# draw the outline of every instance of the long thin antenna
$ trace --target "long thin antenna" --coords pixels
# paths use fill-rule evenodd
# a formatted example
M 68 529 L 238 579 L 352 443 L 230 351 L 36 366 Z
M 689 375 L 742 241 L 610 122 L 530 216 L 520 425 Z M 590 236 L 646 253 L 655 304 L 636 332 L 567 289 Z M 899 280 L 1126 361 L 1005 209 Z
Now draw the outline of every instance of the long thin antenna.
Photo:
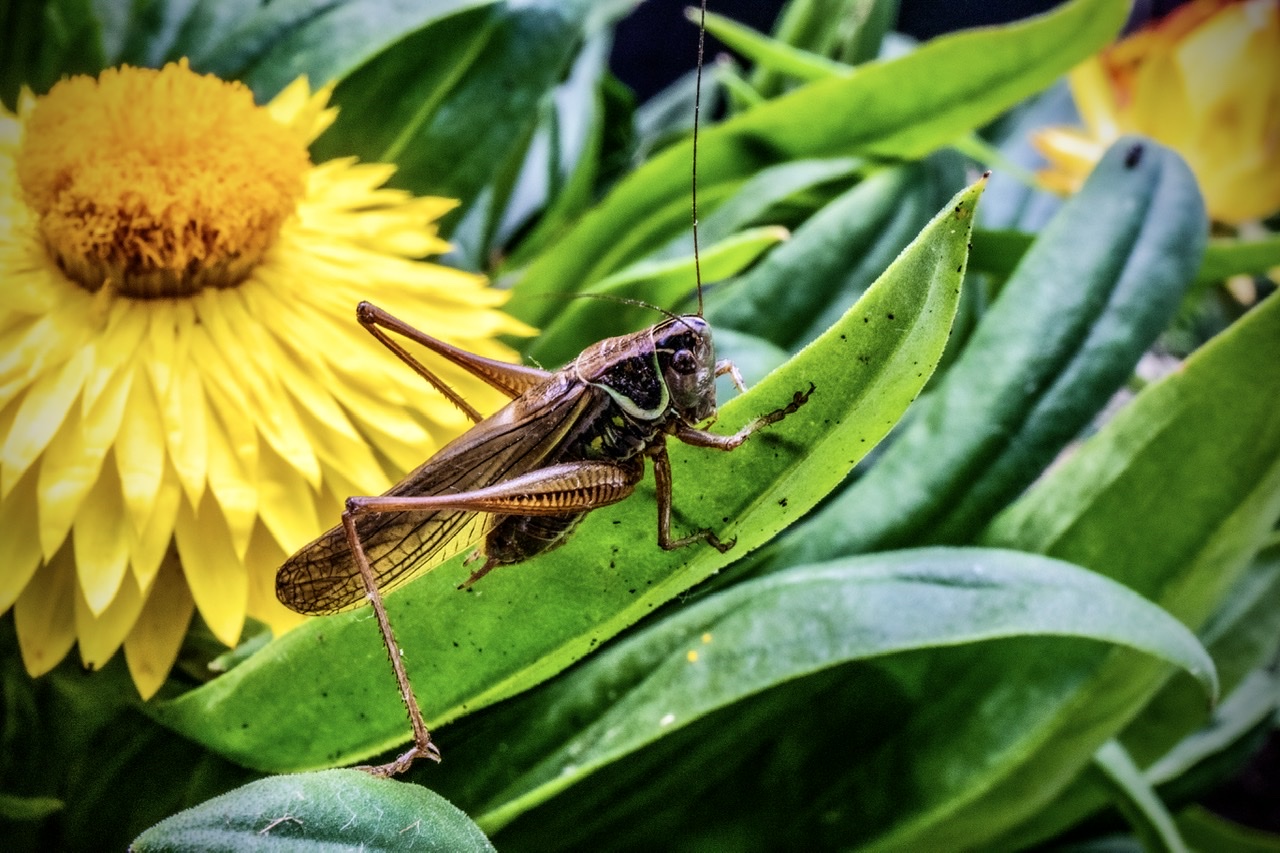
M 704 57 L 706 0 L 701 0 L 697 60 L 695 82 L 694 116 L 692 138 L 692 173 L 691 180 L 692 228 L 696 283 L 698 302 L 698 315 L 703 316 L 703 297 L 700 266 L 698 228 L 697 185 L 698 139 L 702 73 Z

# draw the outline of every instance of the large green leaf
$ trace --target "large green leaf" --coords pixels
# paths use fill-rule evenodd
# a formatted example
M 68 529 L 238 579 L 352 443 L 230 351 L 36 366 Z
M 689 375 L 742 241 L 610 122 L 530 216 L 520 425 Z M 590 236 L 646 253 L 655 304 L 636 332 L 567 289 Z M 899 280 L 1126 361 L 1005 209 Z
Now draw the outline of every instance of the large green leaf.
M 762 104 L 702 133 L 699 142 L 699 188 L 709 198 L 726 195 L 716 189 L 741 183 L 762 168 L 790 160 L 854 155 L 913 159 L 922 157 L 986 122 L 1021 99 L 1049 85 L 1057 77 L 1110 41 L 1123 23 L 1129 5 L 1118 0 L 1072 0 L 1049 14 L 1005 27 L 971 31 L 935 39 L 909 55 L 889 61 L 865 64 L 850 76 L 819 81 Z M 572 292 L 647 253 L 687 227 L 691 145 L 687 142 L 669 147 L 632 173 L 555 248 L 530 265 L 518 287 L 525 295 Z M 544 301 L 529 300 L 519 310 L 521 318 L 540 327 L 556 309 Z
M 427 3 L 404 0 L 381 2 L 366 0 L 303 0 L 266 4 L 225 4 L 212 0 L 189 6 L 187 18 L 175 29 L 177 36 L 165 57 L 190 56 L 193 66 L 224 78 L 245 80 L 260 98 L 269 98 L 300 75 L 306 75 L 314 86 L 341 79 L 408 34 L 470 8 L 492 4 L 493 0 L 443 0 Z
M 892 446 L 859 481 L 790 534 L 779 553 L 787 562 L 808 562 L 838 555 L 923 542 L 967 543 L 1000 508 L 1032 482 L 1067 442 L 1074 438 L 1127 380 L 1139 358 L 1171 320 L 1199 264 L 1208 225 L 1196 179 L 1177 154 L 1154 143 L 1128 138 L 1118 141 L 1098 165 L 1083 189 L 1068 201 L 1039 236 L 940 383 L 921 402 Z
M 1227 598 L 1280 515 L 1280 408 L 1274 404 L 1280 389 L 1280 298 L 1272 296 L 1190 358 L 1183 370 L 1146 389 L 1102 431 L 995 520 L 982 539 L 986 544 L 1024 548 L 1086 565 L 1120 581 L 1168 609 L 1190 626 L 1197 629 Z M 1098 733 L 1119 734 L 1161 686 L 1165 671 L 1111 660 L 1088 677 L 1063 669 L 1064 682 L 1078 682 L 1063 695 L 1073 704 L 1104 709 L 1090 722 Z M 1052 836 L 1097 804 L 1082 788 L 1014 833 L 1021 842 Z
M 460 209 L 445 220 L 443 228 L 448 234 L 460 218 L 475 217 L 467 245 L 459 247 L 474 267 L 487 260 L 483 254 L 505 206 L 533 135 L 553 91 L 567 75 L 594 15 L 587 3 L 539 2 L 485 7 L 447 18 L 411 34 L 341 80 L 333 99 L 342 108 L 333 127 L 316 144 L 319 157 L 356 154 L 365 160 L 396 163 L 397 169 L 391 184 L 420 193 L 460 199 Z
M 390 597 L 387 603 L 420 698 L 433 722 L 442 723 L 543 681 L 658 606 L 772 536 L 819 501 L 890 428 L 927 380 L 943 349 L 958 301 L 973 214 L 983 183 L 959 193 L 836 326 L 753 389 L 724 406 L 716 429 L 731 431 L 813 387 L 810 401 L 791 417 L 728 455 L 680 446 L 671 447 L 678 529 L 710 525 L 724 538 L 737 537 L 735 554 L 698 546 L 667 553 L 654 546 L 655 499 L 648 485 L 626 502 L 593 512 L 570 542 L 553 553 L 495 573 L 468 595 L 455 590 L 467 570 L 453 560 Z M 368 611 L 315 620 L 283 637 L 223 677 L 176 700 L 152 707 L 157 719 L 222 754 L 263 770 L 305 769 L 356 760 L 402 743 L 409 732 Z
M 376 778 L 356 770 L 332 770 L 258 780 L 166 819 L 139 835 L 130 846 L 131 851 L 258 850 L 266 851 L 397 850 L 448 853 L 455 851 L 490 851 L 494 849 L 476 825 L 444 799 L 423 787 Z
M 713 713 L 764 691 L 845 662 L 916 650 L 1027 636 L 1059 636 L 1125 645 L 1181 666 L 1196 677 L 1203 692 L 1215 692 L 1212 664 L 1201 646 L 1181 624 L 1125 588 L 1073 566 L 1022 553 L 974 549 L 934 549 L 880 554 L 790 570 L 735 586 L 675 612 L 546 686 L 498 708 L 455 756 L 461 767 L 446 780 L 449 788 L 487 830 L 496 830 L 523 812 L 563 792 L 564 798 L 547 803 L 542 818 L 564 828 L 591 812 L 591 801 L 628 800 L 630 792 L 590 783 L 594 772 Z M 491 752 L 500 743 L 505 761 L 495 766 Z M 838 727 L 852 722 L 834 717 L 827 722 Z
M 1198 633 L 1215 662 L 1226 699 L 1206 721 L 1202 698 L 1178 679 L 1168 681 L 1118 738 L 1153 783 L 1185 795 L 1198 793 L 1221 782 L 1224 774 L 1238 767 L 1231 759 L 1276 712 L 1280 704 L 1280 678 L 1266 671 L 1280 648 L 1280 548 L 1272 547 L 1251 564 L 1245 575 L 1231 585 L 1223 604 Z M 1084 773 L 1036 818 L 1037 834 L 1052 834 L 1050 827 L 1064 828 L 1109 805 L 1111 792 L 1093 773 Z

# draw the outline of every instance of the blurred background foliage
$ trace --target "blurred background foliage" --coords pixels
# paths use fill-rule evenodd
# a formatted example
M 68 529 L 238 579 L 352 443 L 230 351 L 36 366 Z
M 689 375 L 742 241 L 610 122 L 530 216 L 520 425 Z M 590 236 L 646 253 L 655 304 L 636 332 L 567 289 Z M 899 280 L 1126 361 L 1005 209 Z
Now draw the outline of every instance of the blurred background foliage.
M 350 841 L 344 801 L 385 816 L 368 843 L 403 843 L 395 828 L 425 821 L 424 844 L 500 849 L 1280 849 L 1274 806 L 1280 634 L 1280 307 L 1266 272 L 1280 265 L 1274 218 L 1238 228 L 1212 223 L 1184 154 L 1137 136 L 1116 141 L 1078 192 L 1065 200 L 1036 186 L 1032 129 L 1078 123 L 1064 74 L 1115 39 L 1133 10 L 1118 0 L 1076 0 L 979 31 L 933 34 L 893 0 L 793 0 L 746 28 L 732 4 L 712 9 L 698 169 L 707 319 L 754 389 L 719 428 L 812 381 L 840 398 L 797 418 L 796 449 L 731 461 L 676 455 L 678 524 L 698 518 L 696 491 L 767 495 L 735 516 L 741 547 L 727 555 L 652 554 L 652 500 L 587 523 L 565 550 L 497 574 L 481 614 L 437 571 L 390 599 L 420 699 L 439 727 L 445 761 L 394 783 L 319 770 L 363 759 L 402 741 L 408 730 L 368 614 L 316 620 L 275 641 L 253 632 L 230 657 L 197 624 L 160 699 L 138 703 L 119 659 L 92 675 L 70 662 L 34 682 L 22 672 L 9 615 L 0 629 L 3 705 L 0 807 L 9 849 L 138 848 Z M 11 107 L 22 85 L 42 93 L 61 76 L 126 63 L 154 66 L 185 55 L 195 69 L 245 81 L 263 102 L 300 74 L 336 85 L 337 122 L 312 146 L 315 161 L 344 155 L 397 165 L 393 186 L 461 200 L 445 223 L 452 265 L 483 272 L 514 292 L 508 310 L 544 332 L 516 345 L 542 365 L 559 365 L 594 340 L 653 322 L 646 310 L 555 294 L 612 293 L 683 311 L 693 306 L 689 200 L 693 79 L 686 72 L 649 96 L 618 78 L 633 56 L 631 2 L 220 2 L 18 2 L 7 5 L 0 96 Z M 993 168 L 971 234 L 944 233 L 948 206 L 976 203 L 962 188 Z M 912 365 L 861 373 L 839 336 L 864 334 L 866 364 L 890 365 L 900 347 Z M 690 64 L 696 28 L 674 21 L 662 49 Z M 965 280 L 958 302 L 945 303 L 941 258 Z M 873 310 L 899 322 L 861 330 Z

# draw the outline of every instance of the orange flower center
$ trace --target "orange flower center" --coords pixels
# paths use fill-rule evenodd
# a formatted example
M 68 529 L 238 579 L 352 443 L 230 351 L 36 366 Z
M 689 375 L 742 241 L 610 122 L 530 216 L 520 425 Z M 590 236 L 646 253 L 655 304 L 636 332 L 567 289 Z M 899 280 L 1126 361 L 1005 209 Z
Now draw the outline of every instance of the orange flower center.
M 31 111 L 16 159 L 18 180 L 49 253 L 68 276 L 93 293 L 105 286 L 136 299 L 187 296 L 207 287 L 232 287 L 244 280 L 267 251 L 303 193 L 305 176 L 310 164 L 305 137 L 272 119 L 267 111 L 255 105 L 247 87 L 191 72 L 185 60 L 155 70 L 126 67 L 106 70 L 97 79 L 81 76 L 59 82 Z

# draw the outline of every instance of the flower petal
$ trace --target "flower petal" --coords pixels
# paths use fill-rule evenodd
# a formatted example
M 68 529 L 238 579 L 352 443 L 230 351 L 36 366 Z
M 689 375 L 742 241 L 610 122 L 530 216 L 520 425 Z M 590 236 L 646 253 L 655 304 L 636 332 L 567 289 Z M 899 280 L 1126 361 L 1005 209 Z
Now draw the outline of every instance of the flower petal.
M 210 418 L 208 436 L 210 458 L 209 462 L 208 485 L 228 524 L 233 546 L 238 557 L 242 559 L 248 547 L 250 536 L 257 520 L 259 495 L 254 480 L 244 468 L 234 452 L 222 422 L 236 420 L 234 413 L 222 409 L 219 416 Z
M 146 313 L 130 300 L 116 300 L 110 306 L 109 315 L 103 331 L 96 341 L 94 369 L 86 383 L 82 402 L 86 411 L 97 406 L 100 394 L 109 389 L 113 380 L 118 380 L 121 375 L 132 376 L 132 371 L 125 369 L 135 361 L 138 351 L 147 329 Z
M 275 364 L 265 355 L 268 345 L 268 337 L 261 322 L 244 301 L 243 292 L 254 287 L 255 281 L 247 281 L 234 291 L 219 293 L 218 310 L 207 311 L 206 325 L 217 346 L 227 352 L 243 352 L 252 362 L 243 367 L 239 375 L 242 384 L 248 393 L 250 408 L 247 413 L 254 421 L 268 444 L 302 474 L 313 487 L 318 485 L 320 477 L 319 463 L 286 392 L 275 378 Z
M 200 365 L 210 409 L 215 412 L 230 441 L 232 451 L 244 471 L 257 471 L 258 433 L 254 421 L 245 415 L 251 408 L 240 378 L 243 372 L 232 369 L 226 358 L 233 353 L 225 353 L 216 347 L 208 331 L 207 324 L 203 324 L 192 333 L 192 356 Z
M 17 319 L 0 332 L 0 404 L 6 405 L 37 378 L 46 375 L 51 369 L 50 365 L 66 363 L 72 350 L 64 344 L 64 330 L 59 314 L 47 314 L 39 317 Z
M 73 522 L 86 507 L 91 491 L 103 475 L 105 456 L 118 432 L 124 416 L 133 371 L 121 370 L 109 379 L 98 395 L 97 403 L 86 412 L 83 406 L 73 408 L 47 448 L 40 461 L 38 482 L 40 515 L 40 542 L 47 557 L 59 548 Z M 109 498 L 100 492 L 98 498 L 119 504 L 120 490 L 115 470 L 111 474 L 115 486 Z
M 266 527 L 287 554 L 291 554 L 312 540 L 321 528 L 315 510 L 312 490 L 292 466 L 288 464 L 269 448 L 264 448 L 259 460 L 258 487 L 260 497 L 259 514 Z
M 194 610 L 194 603 L 186 584 L 175 553 L 163 563 L 136 623 L 124 641 L 125 658 L 131 676 L 143 700 L 151 698 L 165 681 L 176 660 Z
M 117 594 L 127 570 L 129 558 L 129 538 L 116 465 L 102 465 L 101 472 L 75 517 L 72 540 L 80 588 L 90 612 L 95 616 L 101 616 Z
M 279 636 L 307 619 L 307 617 L 290 610 L 280 603 L 275 594 L 275 581 L 276 571 L 289 555 L 285 552 L 263 526 L 259 525 L 254 531 L 245 560 L 249 579 L 247 608 L 250 616 L 268 625 L 275 636 Z
M 39 569 L 23 591 L 14 608 L 15 626 L 24 665 L 29 675 L 36 677 L 49 671 L 61 661 L 71 649 L 76 637 L 75 614 L 76 580 L 71 548 L 62 549 L 47 563 Z
M 85 500 L 97 479 L 105 455 L 104 448 L 87 448 L 84 443 L 84 430 L 79 414 L 79 406 L 70 410 L 50 442 L 39 467 L 37 484 L 38 494 L 38 535 L 44 555 L 48 558 L 60 548 Z
M 29 387 L 20 404 L 13 427 L 7 436 L 0 454 L 0 497 L 8 494 L 17 480 L 34 462 L 46 448 L 66 418 L 91 369 L 93 355 L 91 347 L 85 347 L 76 353 L 56 370 L 43 374 Z
M 1119 108 L 1102 62 L 1096 57 L 1091 57 L 1072 70 L 1067 76 L 1074 101 L 1083 121 L 1104 148 L 1124 132 L 1119 123 Z
M 183 571 L 199 612 L 217 639 L 230 647 L 236 644 L 243 628 L 248 584 L 245 566 L 236 555 L 231 543 L 230 532 L 212 496 L 206 494 L 196 511 L 184 500 L 179 504 L 174 533 Z
M 82 594 L 74 595 L 75 624 L 81 660 L 84 666 L 96 670 L 105 665 L 120 647 L 140 613 L 143 602 L 143 596 L 131 575 L 126 575 L 110 605 L 101 614 L 94 616 Z
M 151 517 L 165 472 L 164 432 L 159 409 L 152 387 L 152 382 L 144 381 L 141 366 L 135 366 L 126 405 L 126 414 L 118 431 L 114 449 L 125 503 L 129 510 L 135 531 L 142 531 Z
M 139 532 L 128 526 L 131 569 L 139 589 L 149 589 L 172 543 L 174 526 L 182 493 L 176 474 L 171 465 L 165 465 L 163 478 L 152 507 L 152 513 Z
M 29 471 L 18 482 L 8 497 L 0 503 L 0 515 L 4 520 L 3 532 L 0 532 L 0 566 L 4 567 L 0 572 L 0 613 L 6 612 L 14 603 L 37 572 L 42 556 L 37 536 L 31 535 L 37 526 L 36 472 Z
M 205 490 L 209 456 L 207 432 L 207 414 L 204 390 L 198 370 L 193 363 L 184 360 L 183 364 L 175 365 L 167 396 L 161 393 L 159 388 L 153 388 L 161 402 L 160 411 L 165 433 L 165 446 L 189 501 L 194 505 L 198 505 Z

